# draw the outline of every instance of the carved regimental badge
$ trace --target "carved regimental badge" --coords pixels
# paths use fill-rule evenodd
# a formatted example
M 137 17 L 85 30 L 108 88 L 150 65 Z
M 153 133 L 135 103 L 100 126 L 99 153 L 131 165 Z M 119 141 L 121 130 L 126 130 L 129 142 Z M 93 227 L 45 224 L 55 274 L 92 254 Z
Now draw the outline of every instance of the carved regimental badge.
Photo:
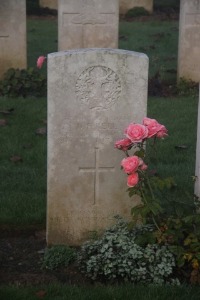
M 121 94 L 121 84 L 120 80 L 118 76 L 114 71 L 107 67 L 101 66 L 94 66 L 88 68 L 81 73 L 76 82 L 76 94 L 79 101 L 87 105 L 91 109 L 106 109 L 110 107 L 115 104 L 118 100 Z

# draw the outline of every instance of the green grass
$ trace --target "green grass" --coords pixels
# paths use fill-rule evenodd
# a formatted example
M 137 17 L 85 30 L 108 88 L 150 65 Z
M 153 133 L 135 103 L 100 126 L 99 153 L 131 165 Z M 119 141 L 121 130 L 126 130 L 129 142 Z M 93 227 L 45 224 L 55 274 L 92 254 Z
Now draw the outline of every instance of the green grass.
M 168 193 L 163 194 L 167 203 L 172 200 L 178 202 L 185 203 L 185 209 L 188 210 L 187 204 L 193 202 L 194 184 L 192 178 L 195 174 L 196 143 L 197 133 L 197 117 L 198 97 L 154 98 L 152 97 L 148 99 L 148 116 L 156 119 L 167 127 L 169 136 L 163 140 L 157 141 L 158 150 L 157 155 L 157 162 L 154 166 L 162 177 L 174 177 L 177 187 L 176 189 Z M 186 145 L 187 149 L 177 148 L 176 146 Z
M 52 53 L 57 51 L 57 43 L 58 45 L 57 36 L 57 19 L 53 17 L 49 19 L 45 19 L 33 18 L 29 17 L 27 21 L 27 51 L 28 55 L 27 59 L 29 68 L 30 67 L 36 67 L 36 62 L 38 57 L 42 55 L 46 56 L 48 53 Z M 46 66 L 44 63 L 44 67 L 41 70 L 46 73 Z
M 156 72 L 160 72 L 162 79 L 173 83 L 176 81 L 176 77 L 178 46 L 178 20 L 167 21 L 131 22 L 120 21 L 119 36 L 121 37 L 119 41 L 119 48 L 138 52 L 142 52 L 148 55 L 149 59 L 149 77 L 152 77 Z M 28 17 L 27 28 L 28 36 L 27 40 L 28 44 L 28 66 L 35 67 L 37 58 L 41 55 L 45 55 L 57 51 L 57 19 L 53 17 L 47 20 L 47 19 L 32 18 Z M 46 72 L 46 65 L 45 65 L 41 72 Z
M 0 128 L 0 138 L 1 142 L 0 157 L 0 217 L 1 224 L 24 224 L 45 223 L 46 199 L 46 135 L 36 135 L 37 128 L 45 127 L 44 120 L 46 120 L 46 99 L 38 99 L 34 98 L 26 99 L 21 98 L 15 99 L 0 98 L 0 110 L 5 110 L 10 108 L 14 109 L 13 113 L 4 117 L 7 121 L 7 126 Z M 23 162 L 14 162 L 9 159 L 14 156 L 20 156 Z
M 170 300 L 189 300 L 200 300 L 200 288 L 198 287 L 183 286 L 179 287 L 157 287 L 151 286 L 147 287 L 141 286 L 130 286 L 132 285 L 109 287 L 111 286 L 103 287 L 73 287 L 61 285 L 53 285 L 46 287 L 45 286 L 36 288 L 24 287 L 26 288 L 8 287 L 4 286 L 0 287 L 0 295 L 3 300 L 35 300 L 40 298 L 48 300 L 94 300 L 92 299 L 99 300 L 125 300 L 123 299 L 130 300 Z M 42 297 L 37 294 L 39 292 L 44 293 Z
M 120 24 L 119 36 L 122 38 L 119 41 L 119 49 L 125 49 L 140 52 L 147 54 L 149 58 L 149 79 L 157 72 L 159 72 L 163 80 L 173 83 L 176 81 L 177 58 L 178 48 L 178 21 L 162 21 L 162 23 L 159 21 L 139 22 L 135 21 L 130 23 L 122 21 Z

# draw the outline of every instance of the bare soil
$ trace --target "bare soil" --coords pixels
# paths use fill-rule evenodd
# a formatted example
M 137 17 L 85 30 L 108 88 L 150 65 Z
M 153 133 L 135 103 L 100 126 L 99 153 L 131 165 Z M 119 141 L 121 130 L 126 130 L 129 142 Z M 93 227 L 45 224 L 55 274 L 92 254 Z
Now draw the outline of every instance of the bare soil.
M 75 264 L 68 267 L 53 271 L 48 270 L 42 267 L 44 251 L 47 246 L 45 237 L 46 235 L 45 230 L 40 231 L 32 229 L 27 231 L 21 230 L 8 231 L 4 229 L 0 231 L 0 284 L 14 284 L 18 286 L 59 283 L 64 283 L 74 285 L 90 285 L 93 283 L 82 275 Z

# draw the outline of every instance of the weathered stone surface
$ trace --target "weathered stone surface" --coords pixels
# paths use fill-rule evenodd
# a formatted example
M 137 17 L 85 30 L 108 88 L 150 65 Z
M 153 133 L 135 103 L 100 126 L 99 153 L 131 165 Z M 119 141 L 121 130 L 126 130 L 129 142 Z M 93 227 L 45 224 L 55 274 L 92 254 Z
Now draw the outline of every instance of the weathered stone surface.
M 57 10 L 58 8 L 58 0 L 41 0 L 39 1 L 40 7 L 45 7 L 43 8 L 47 7 L 48 8 Z
M 142 7 L 150 13 L 152 13 L 153 9 L 153 0 L 119 0 L 119 12 L 120 14 L 124 14 L 129 10 L 136 7 Z
M 92 47 L 101 48 L 118 48 L 118 34 L 119 12 L 119 0 L 70 0 L 66 1 L 64 0 L 60 0 L 58 7 L 58 50 L 65 50 L 83 48 L 94 48 Z
M 181 0 L 180 10 L 179 33 L 179 42 L 178 65 L 178 78 L 184 77 L 186 79 L 190 79 L 197 82 L 200 82 L 200 62 L 199 58 L 200 48 L 200 0 Z
M 130 211 L 139 199 L 128 197 L 126 182 L 126 176 L 119 167 L 124 156 L 122 152 L 114 148 L 115 141 L 124 137 L 124 130 L 130 122 L 141 122 L 146 113 L 147 99 L 148 57 L 143 54 L 123 50 L 103 49 L 82 49 L 48 54 L 48 189 L 47 240 L 49 244 L 64 243 L 79 245 L 95 231 L 100 231 L 108 227 L 113 221 L 113 216 L 117 214 L 130 218 Z
M 13 0 L 1 0 L 0 3 L 0 79 L 2 78 L 4 73 L 10 68 L 26 68 L 26 63 L 27 59 L 26 54 L 26 4 L 25 0 L 19 0 L 21 1 Z
M 195 174 L 197 177 L 196 176 L 195 187 L 195 193 L 199 198 L 200 196 L 200 93 L 199 96 L 199 100 L 198 115 L 197 132 L 197 136 L 196 153 L 196 165 Z M 200 91 L 200 85 L 199 87 L 199 93 Z

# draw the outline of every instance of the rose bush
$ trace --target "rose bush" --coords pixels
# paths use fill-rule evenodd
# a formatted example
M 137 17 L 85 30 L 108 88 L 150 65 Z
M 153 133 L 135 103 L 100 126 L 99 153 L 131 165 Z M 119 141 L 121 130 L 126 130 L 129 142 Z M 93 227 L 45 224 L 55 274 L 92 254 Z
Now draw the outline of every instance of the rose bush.
M 194 197 L 194 202 L 193 211 L 188 211 L 186 215 L 175 209 L 173 213 L 168 213 L 168 210 L 163 205 L 163 189 L 175 187 L 174 178 L 161 178 L 153 173 L 146 162 L 147 156 L 145 146 L 148 140 L 153 142 L 151 146 L 154 150 L 157 140 L 168 136 L 168 131 L 164 125 L 160 124 L 157 120 L 145 117 L 141 124 L 131 123 L 124 131 L 126 138 L 115 142 L 115 148 L 123 151 L 126 157 L 121 162 L 121 166 L 123 170 L 127 175 L 127 183 L 129 195 L 132 196 L 136 194 L 140 196 L 141 202 L 131 209 L 133 220 L 130 225 L 135 227 L 139 223 L 147 224 L 155 227 L 153 231 L 142 236 L 138 236 L 136 243 L 141 246 L 145 246 L 149 244 L 156 243 L 160 246 L 162 245 L 166 246 L 176 258 L 176 271 L 179 276 L 180 281 L 195 284 L 200 284 L 200 216 L 198 212 L 200 211 L 200 201 Z M 134 150 L 132 154 L 129 153 L 130 150 Z M 171 201 L 169 205 L 174 205 Z
M 147 139 L 153 139 L 153 146 L 155 146 L 156 140 L 168 136 L 168 131 L 164 125 L 160 124 L 157 120 L 145 117 L 143 120 L 142 124 L 134 123 L 129 124 L 124 133 L 127 138 L 115 141 L 115 148 L 124 151 L 126 157 L 121 162 L 121 166 L 123 170 L 127 175 L 127 181 L 128 191 L 130 196 L 137 194 L 141 197 L 141 202 L 139 206 L 132 208 L 132 213 L 134 222 L 138 222 L 139 220 L 145 223 L 148 221 L 152 220 L 158 229 L 159 228 L 155 217 L 162 212 L 162 207 L 161 202 L 158 196 L 160 187 L 163 186 L 171 187 L 173 185 L 173 181 L 171 178 L 161 179 L 155 176 L 151 176 L 148 166 L 146 162 L 145 146 Z M 129 150 L 133 149 L 133 155 L 129 155 Z

